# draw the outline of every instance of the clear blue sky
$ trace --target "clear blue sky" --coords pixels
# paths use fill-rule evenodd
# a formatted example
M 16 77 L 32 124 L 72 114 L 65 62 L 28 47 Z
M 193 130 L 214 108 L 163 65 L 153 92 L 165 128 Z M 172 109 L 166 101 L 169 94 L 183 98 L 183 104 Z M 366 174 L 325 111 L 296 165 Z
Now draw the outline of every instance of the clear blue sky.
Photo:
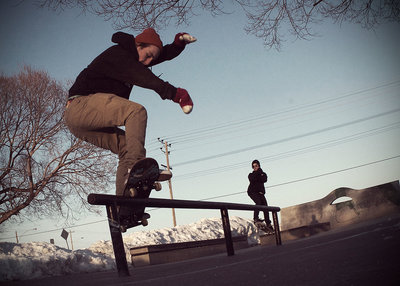
M 153 68 L 153 72 L 174 85 L 188 90 L 195 103 L 193 114 L 186 115 L 172 102 L 162 101 L 156 93 L 135 87 L 130 99 L 145 105 L 149 115 L 146 147 L 149 155 L 165 165 L 165 156 L 159 149 L 158 136 L 172 143 L 170 159 L 174 175 L 172 183 L 174 198 L 199 200 L 220 197 L 211 200 L 244 203 L 252 203 L 246 194 L 251 161 L 257 158 L 268 175 L 267 196 L 270 205 L 285 207 L 322 198 L 336 188 L 345 187 L 359 189 L 397 180 L 400 176 L 400 23 L 384 24 L 372 32 L 352 24 L 336 25 L 328 21 L 313 28 L 320 36 L 308 41 L 294 41 L 289 36 L 280 52 L 263 48 L 262 41 L 244 32 L 245 19 L 238 8 L 236 13 L 215 17 L 204 14 L 192 19 L 190 25 L 177 28 L 173 26 L 159 32 L 164 43 L 171 43 L 176 32 L 186 31 L 197 37 L 199 41 L 188 46 L 178 58 Z M 53 77 L 60 80 L 73 80 L 82 69 L 102 51 L 111 45 L 112 24 L 90 14 L 81 14 L 79 10 L 66 10 L 60 13 L 36 8 L 28 0 L 15 7 L 15 1 L 6 0 L 0 2 L 0 70 L 6 74 L 15 74 L 23 64 L 45 70 Z M 1 238 L 13 237 L 16 231 L 30 235 L 21 237 L 21 242 L 55 239 L 57 245 L 66 246 L 61 237 L 62 221 L 43 220 L 20 225 L 2 224 Z M 110 239 L 105 216 L 84 214 L 72 229 L 75 248 L 84 247 L 100 239 Z M 172 226 L 171 210 L 151 210 L 150 225 L 146 228 L 138 227 L 128 232 Z M 177 210 L 177 223 L 182 224 L 194 222 L 204 217 L 219 217 L 218 211 Z M 166 183 L 161 192 L 154 193 L 154 197 L 169 198 L 169 192 Z M 253 215 L 248 212 L 233 212 L 229 214 L 249 218 Z

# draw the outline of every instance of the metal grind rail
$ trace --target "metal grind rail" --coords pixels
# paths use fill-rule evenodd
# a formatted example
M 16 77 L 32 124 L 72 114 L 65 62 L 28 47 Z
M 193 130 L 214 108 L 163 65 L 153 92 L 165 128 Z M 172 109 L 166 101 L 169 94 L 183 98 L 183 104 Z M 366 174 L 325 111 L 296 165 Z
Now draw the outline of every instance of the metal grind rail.
M 220 202 L 211 202 L 184 200 L 156 199 L 137 199 L 128 197 L 100 194 L 88 194 L 88 201 L 90 205 L 105 205 L 106 207 L 110 231 L 115 257 L 118 274 L 121 277 L 130 275 L 129 272 L 122 236 L 119 225 L 117 206 L 142 207 L 174 208 L 193 209 L 220 209 L 223 227 L 228 257 L 234 255 L 234 249 L 228 213 L 228 209 L 233 210 L 244 210 L 253 211 L 255 210 L 272 212 L 275 238 L 277 246 L 282 244 L 277 212 L 281 211 L 279 207 L 241 204 Z

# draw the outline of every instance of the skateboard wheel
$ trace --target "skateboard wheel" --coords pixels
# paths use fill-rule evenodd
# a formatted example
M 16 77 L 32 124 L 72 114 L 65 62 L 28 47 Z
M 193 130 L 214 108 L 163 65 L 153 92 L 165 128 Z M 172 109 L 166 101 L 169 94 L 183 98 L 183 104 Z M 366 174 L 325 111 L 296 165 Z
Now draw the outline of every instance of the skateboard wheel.
M 157 182 L 155 182 L 153 186 L 156 191 L 160 191 L 162 188 L 162 187 L 161 183 Z
M 143 226 L 147 226 L 148 224 L 148 220 L 146 219 L 142 219 L 141 223 Z

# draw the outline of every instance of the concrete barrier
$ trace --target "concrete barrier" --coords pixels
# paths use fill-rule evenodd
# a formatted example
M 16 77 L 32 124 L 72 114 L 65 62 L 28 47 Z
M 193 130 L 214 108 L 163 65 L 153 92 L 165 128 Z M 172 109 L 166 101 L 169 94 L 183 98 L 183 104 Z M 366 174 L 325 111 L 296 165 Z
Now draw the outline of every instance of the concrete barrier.
M 329 223 L 331 229 L 387 215 L 392 213 L 396 213 L 400 212 L 400 192 L 399 181 L 395 181 L 365 189 L 357 190 L 349 188 L 340 188 L 333 191 L 322 199 L 281 209 L 281 217 L 282 237 L 285 230 L 291 230 L 307 226 L 311 226 L 323 223 Z M 346 198 L 348 201 L 337 202 L 339 198 Z
M 132 260 L 132 265 L 136 267 L 150 265 L 174 262 L 206 256 L 226 252 L 226 247 L 225 238 L 218 239 L 197 241 L 195 241 L 178 243 L 153 245 L 131 248 L 130 252 Z M 243 235 L 244 236 L 237 236 L 232 238 L 235 249 L 241 249 L 249 247 L 247 240 L 247 236 Z
M 317 223 L 312 225 L 304 226 L 299 227 L 281 231 L 281 235 L 282 241 L 286 241 L 298 239 L 307 237 L 323 232 L 327 231 L 331 229 L 330 224 L 329 222 L 325 223 Z M 260 234 L 260 244 L 263 245 L 271 245 L 275 243 L 275 239 L 274 235 L 270 235 Z

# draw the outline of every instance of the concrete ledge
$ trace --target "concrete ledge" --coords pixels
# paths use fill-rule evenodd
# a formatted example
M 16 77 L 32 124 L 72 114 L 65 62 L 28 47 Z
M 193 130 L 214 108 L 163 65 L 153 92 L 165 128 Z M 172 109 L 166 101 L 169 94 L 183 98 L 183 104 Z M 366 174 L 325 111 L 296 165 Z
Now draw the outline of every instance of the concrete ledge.
M 323 232 L 328 231 L 332 228 L 331 227 L 329 222 L 325 223 L 319 223 L 311 225 L 299 227 L 287 230 L 281 231 L 281 238 L 283 242 L 286 241 L 298 239 L 307 237 Z M 276 243 L 274 235 L 261 235 L 260 238 L 260 244 L 263 245 L 275 244 Z
M 332 229 L 368 220 L 373 219 L 400 212 L 400 190 L 399 181 L 396 181 L 364 189 L 358 190 L 343 187 L 335 190 L 322 199 L 281 209 L 281 222 L 282 230 L 289 230 L 304 226 L 329 222 Z M 337 202 L 344 198 L 348 201 Z
M 225 238 L 220 239 L 206 240 L 167 244 L 153 245 L 131 248 L 130 252 L 132 260 L 132 265 L 136 267 L 150 265 L 181 261 L 220 253 L 226 252 L 226 247 Z M 232 237 L 235 250 L 241 249 L 249 247 L 247 240 L 247 236 L 243 235 L 243 236 Z

